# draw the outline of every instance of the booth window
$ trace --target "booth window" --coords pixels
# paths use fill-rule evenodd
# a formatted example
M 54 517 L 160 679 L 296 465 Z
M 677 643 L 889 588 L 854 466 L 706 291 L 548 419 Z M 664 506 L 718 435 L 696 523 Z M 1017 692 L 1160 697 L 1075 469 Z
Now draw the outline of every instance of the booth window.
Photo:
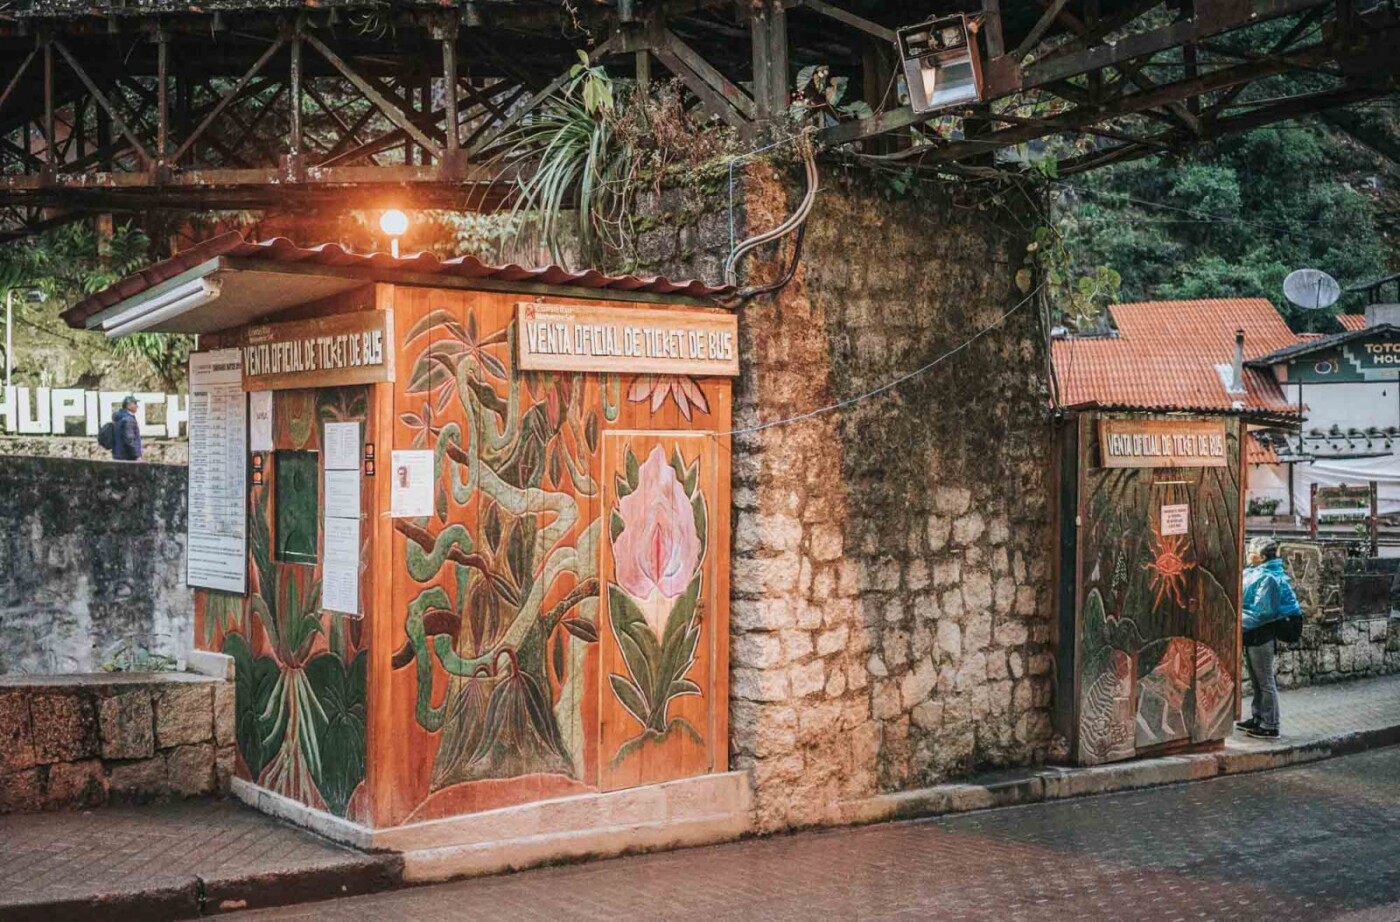
M 277 560 L 290 563 L 313 564 L 317 562 L 317 532 L 319 516 L 318 462 L 317 452 L 280 450 L 275 453 L 275 505 L 276 527 L 275 556 Z

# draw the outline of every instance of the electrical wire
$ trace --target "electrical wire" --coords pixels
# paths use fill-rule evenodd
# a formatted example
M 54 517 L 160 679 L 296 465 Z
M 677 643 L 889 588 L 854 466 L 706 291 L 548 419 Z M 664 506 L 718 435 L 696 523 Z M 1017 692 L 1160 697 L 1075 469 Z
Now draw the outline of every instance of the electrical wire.
M 803 421 L 857 404 L 889 391 L 912 379 L 921 376 L 960 352 L 988 333 L 1002 326 L 1006 320 L 1026 305 L 1034 300 L 1043 288 L 1043 284 L 1033 289 L 1026 297 L 1004 313 L 996 320 L 956 346 L 927 363 L 873 389 L 816 409 L 789 417 L 716 433 L 716 437 L 722 437 L 751 434 Z

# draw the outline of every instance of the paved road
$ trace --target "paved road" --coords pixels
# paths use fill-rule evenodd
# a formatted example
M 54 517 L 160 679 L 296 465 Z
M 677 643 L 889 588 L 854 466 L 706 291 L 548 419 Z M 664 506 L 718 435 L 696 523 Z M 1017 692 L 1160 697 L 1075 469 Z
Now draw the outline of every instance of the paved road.
M 1351 922 L 1392 922 L 1400 918 L 1400 747 L 1300 767 L 1166 788 L 854 830 L 825 831 L 433 886 L 239 916 L 244 920 L 510 920 L 760 919 L 829 922 L 836 919 L 1053 920 L 1347 920 Z

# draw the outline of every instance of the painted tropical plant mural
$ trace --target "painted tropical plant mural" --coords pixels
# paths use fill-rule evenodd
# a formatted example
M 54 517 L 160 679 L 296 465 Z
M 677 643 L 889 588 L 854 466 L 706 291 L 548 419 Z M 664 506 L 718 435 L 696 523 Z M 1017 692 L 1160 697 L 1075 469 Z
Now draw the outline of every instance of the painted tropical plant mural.
M 320 565 L 287 564 L 273 558 L 273 489 L 253 489 L 249 521 L 250 590 L 244 615 L 232 618 L 229 599 L 212 596 L 205 602 L 205 632 L 223 631 L 222 648 L 236 663 L 236 735 L 240 758 L 250 777 L 260 785 L 311 806 L 344 816 L 351 812 L 350 804 L 366 774 L 366 683 L 367 651 L 360 646 L 360 621 L 320 608 Z M 313 447 L 320 422 L 365 418 L 364 388 L 343 388 L 321 392 L 319 403 L 309 392 L 291 392 L 277 397 L 278 445 L 298 449 Z
M 397 670 L 413 665 L 417 677 L 416 721 L 426 730 L 442 733 L 432 770 L 432 790 L 461 782 L 542 773 L 582 776 L 584 737 L 579 711 L 586 647 L 597 642 L 598 484 L 590 474 L 599 446 L 602 411 L 616 415 L 616 406 L 599 408 L 596 383 L 579 374 L 531 376 L 527 382 L 509 372 L 512 342 L 507 327 L 482 336 L 472 311 L 465 317 L 433 309 L 408 330 L 405 339 L 413 359 L 405 392 L 422 406 L 399 413 L 416 446 L 432 448 L 437 475 L 435 516 L 396 520 L 396 529 L 406 538 L 405 567 L 418 588 L 408 604 L 404 642 L 392 661 Z M 441 704 L 434 704 L 434 677 L 442 671 L 450 678 Z
M 610 515 L 610 532 L 616 581 L 609 586 L 609 615 L 627 673 L 607 676 L 613 693 L 639 726 L 639 734 L 619 748 L 612 761 L 615 766 L 647 741 L 665 741 L 672 732 L 682 732 L 698 743 L 703 742 L 697 729 L 682 717 L 669 717 L 670 704 L 678 697 L 704 694 L 699 684 L 686 677 L 695 662 L 701 633 L 700 608 L 708 526 L 707 501 L 698 487 L 699 459 L 687 466 L 677 446 L 669 461 L 660 445 L 654 446 L 641 464 L 629 444 L 624 457 L 625 474 L 618 474 L 615 488 L 618 499 Z

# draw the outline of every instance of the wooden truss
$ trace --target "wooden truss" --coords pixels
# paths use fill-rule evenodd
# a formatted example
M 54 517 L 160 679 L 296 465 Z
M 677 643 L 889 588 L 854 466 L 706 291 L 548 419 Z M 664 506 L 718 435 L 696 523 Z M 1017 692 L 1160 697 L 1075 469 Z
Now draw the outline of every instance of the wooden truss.
M 34 0 L 0 10 L 0 238 L 32 232 L 87 213 L 155 209 L 370 207 L 386 199 L 412 207 L 495 208 L 506 193 L 491 159 L 506 134 L 564 86 L 581 47 L 616 76 L 644 83 L 668 76 L 678 80 L 691 104 L 756 139 L 785 119 L 798 68 L 820 63 L 848 81 L 848 97 L 868 104 L 870 117 L 827 122 L 820 137 L 825 147 L 923 169 L 977 175 L 1008 166 L 1030 142 L 1059 138 L 1062 173 L 1191 145 L 1275 121 L 1330 110 L 1392 91 L 1400 64 L 1400 16 L 1390 0 L 975 0 L 926 3 L 849 0 L 614 0 L 605 4 L 399 0 L 393 4 L 327 0 L 316 3 L 152 0 L 136 5 Z M 982 66 L 982 98 L 963 108 L 918 114 L 902 101 L 894 30 L 951 12 L 969 16 Z M 1284 74 L 1308 74 L 1307 90 L 1281 96 L 1269 82 Z

